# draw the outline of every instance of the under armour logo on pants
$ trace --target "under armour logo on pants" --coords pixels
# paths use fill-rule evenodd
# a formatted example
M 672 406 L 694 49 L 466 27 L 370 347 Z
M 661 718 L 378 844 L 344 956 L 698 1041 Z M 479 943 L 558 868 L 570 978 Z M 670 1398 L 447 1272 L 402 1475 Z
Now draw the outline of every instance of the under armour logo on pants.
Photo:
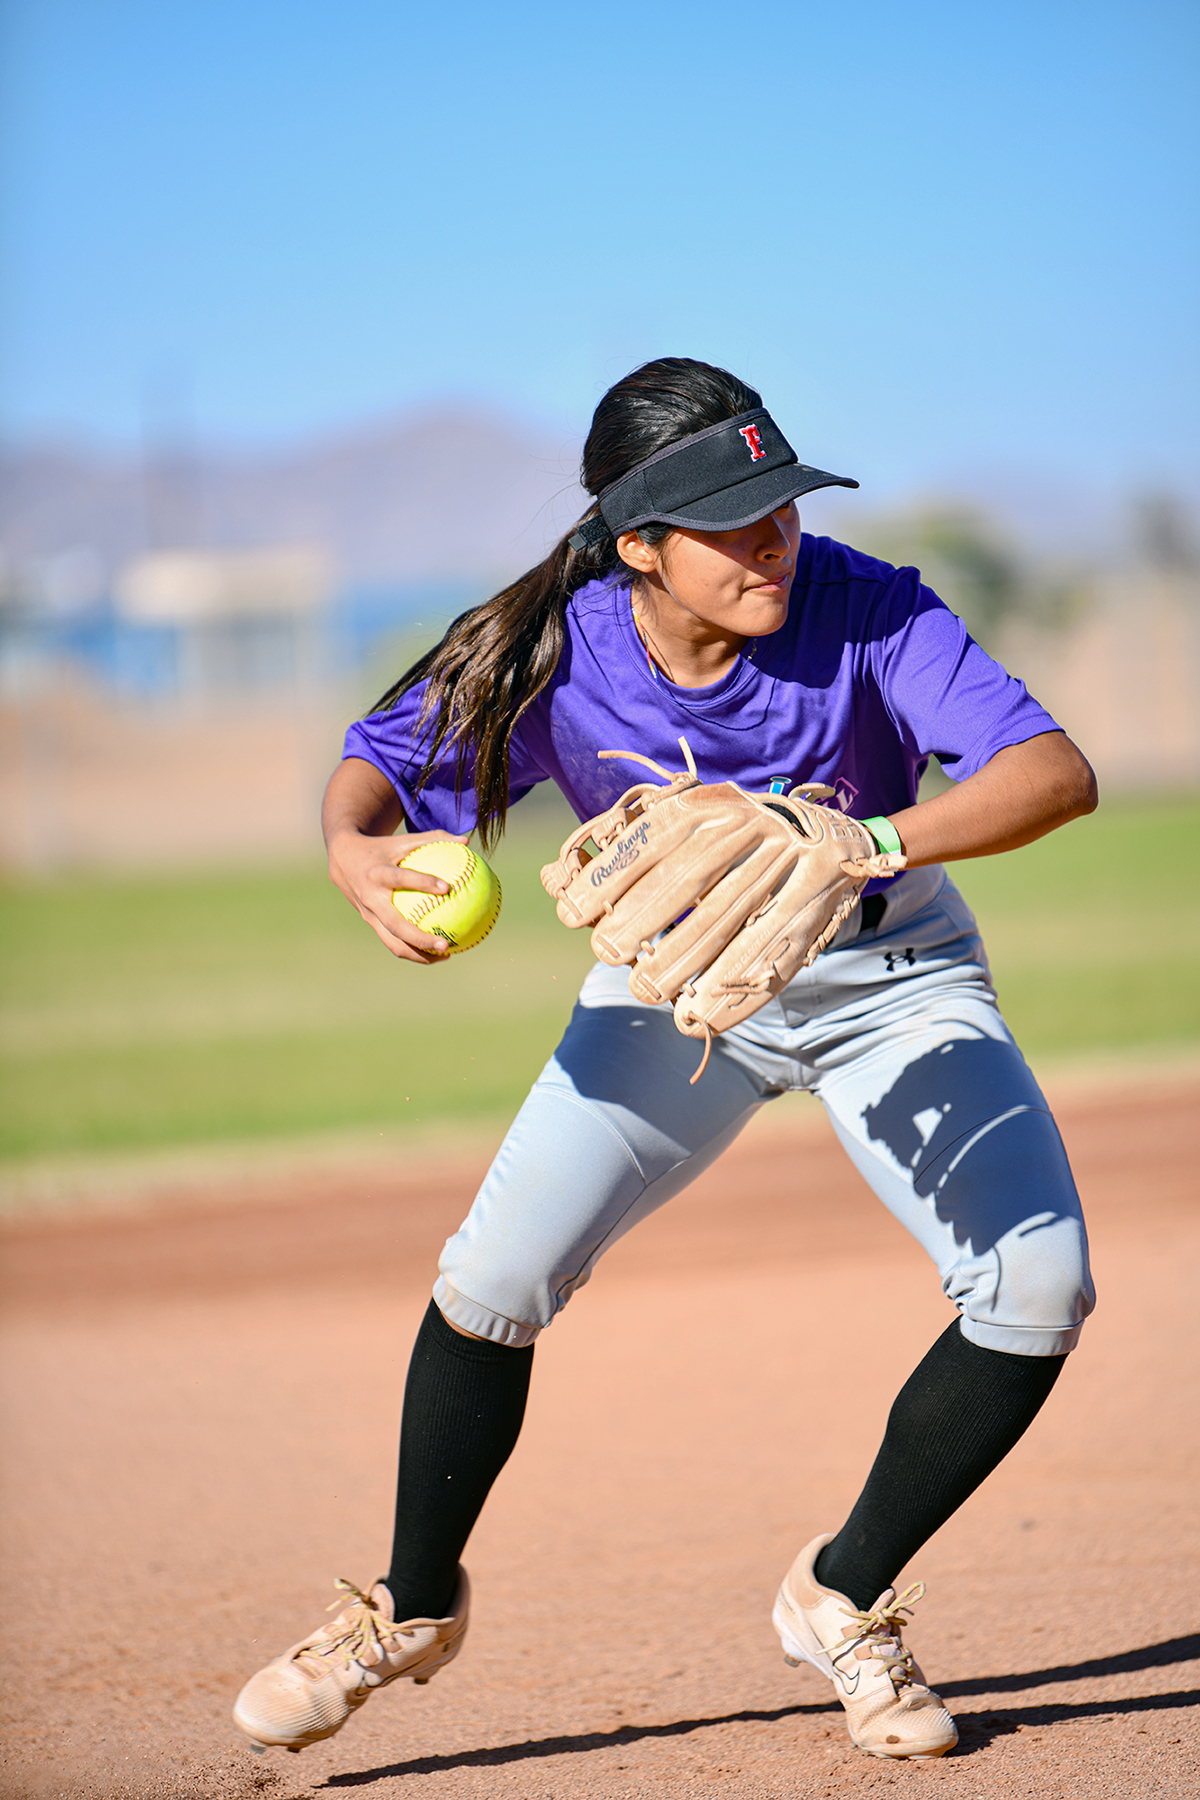
M 913 967 L 916 961 L 915 950 L 911 946 L 902 951 L 885 953 L 885 961 L 888 972 L 895 972 L 896 968 L 903 963 Z

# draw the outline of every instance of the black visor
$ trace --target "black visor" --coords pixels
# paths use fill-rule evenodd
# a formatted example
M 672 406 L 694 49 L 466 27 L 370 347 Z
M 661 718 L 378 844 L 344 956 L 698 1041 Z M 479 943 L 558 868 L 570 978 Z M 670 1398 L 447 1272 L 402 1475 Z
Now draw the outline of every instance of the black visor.
M 766 409 L 754 409 L 685 438 L 663 450 L 601 493 L 598 507 L 612 535 L 655 521 L 705 531 L 735 530 L 757 521 L 808 491 L 832 485 L 856 488 L 859 482 L 802 464 Z

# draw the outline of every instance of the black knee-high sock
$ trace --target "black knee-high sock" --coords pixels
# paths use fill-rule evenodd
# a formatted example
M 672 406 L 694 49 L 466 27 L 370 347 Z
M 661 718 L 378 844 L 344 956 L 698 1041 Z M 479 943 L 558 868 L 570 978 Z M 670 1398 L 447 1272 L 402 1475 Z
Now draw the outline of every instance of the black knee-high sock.
M 1048 1396 L 1067 1357 L 1022 1356 L 980 1348 L 963 1337 L 957 1321 L 942 1334 L 905 1385 L 891 1409 L 883 1443 L 863 1489 L 840 1533 L 818 1555 L 815 1572 L 820 1583 L 848 1596 L 860 1609 L 869 1608 L 914 1554 L 965 1501 L 1017 1443 Z
M 417 1336 L 407 1378 L 401 1434 L 394 1545 L 386 1583 L 393 1598 L 396 1619 L 445 1617 L 452 1604 L 460 1555 L 491 1487 L 514 1448 L 523 1420 L 533 1358 L 533 1346 L 516 1349 L 464 1337 L 453 1330 L 432 1301 Z

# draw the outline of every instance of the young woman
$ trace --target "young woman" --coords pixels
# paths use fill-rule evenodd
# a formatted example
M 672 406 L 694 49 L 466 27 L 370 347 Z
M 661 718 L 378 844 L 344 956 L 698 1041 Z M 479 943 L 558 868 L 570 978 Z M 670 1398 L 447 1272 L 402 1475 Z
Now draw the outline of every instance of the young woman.
M 983 653 L 918 575 L 800 532 L 796 497 L 845 479 L 800 464 L 754 391 L 721 369 L 670 357 L 635 370 L 601 400 L 583 453 L 583 484 L 598 501 L 538 568 L 460 619 L 349 734 L 324 810 L 332 878 L 394 956 L 423 965 L 447 946 L 403 919 L 390 902 L 396 888 L 444 891 L 445 884 L 397 865 L 422 838 L 479 830 L 486 844 L 503 829 L 507 808 L 542 780 L 555 780 L 582 821 L 605 810 L 639 774 L 597 753 L 630 749 L 674 769 L 686 736 L 704 781 L 734 780 L 752 793 L 824 781 L 885 849 L 904 849 L 908 869 L 890 883 L 875 880 L 827 950 L 750 1020 L 716 1039 L 702 1083 L 691 1085 L 697 1046 L 676 1031 L 671 1010 L 634 1001 L 623 969 L 594 968 L 564 1038 L 516 1119 L 461 1230 L 448 1242 L 410 1366 L 404 1404 L 394 1547 L 388 1575 L 328 1623 L 252 1677 L 234 1716 L 253 1743 L 297 1749 L 333 1734 L 375 1688 L 404 1675 L 423 1682 L 456 1654 L 467 1628 L 468 1585 L 458 1557 L 521 1426 L 535 1342 L 611 1243 L 708 1167 L 763 1103 L 792 1088 L 817 1093 L 855 1166 L 930 1255 L 959 1313 L 900 1391 L 863 1491 L 839 1531 L 814 1536 L 783 1580 L 773 1618 L 788 1658 L 809 1660 L 833 1682 L 855 1743 L 879 1757 L 933 1758 L 957 1742 L 955 1724 L 904 1648 L 897 1574 L 1013 1447 L 1046 1399 L 1093 1303 L 1082 1215 L 1063 1147 L 1048 1108 L 998 1011 L 977 925 L 940 864 L 1021 846 L 1096 806 L 1095 782 L 1085 759 L 1021 686 Z M 916 805 L 918 777 L 935 752 L 956 784 Z

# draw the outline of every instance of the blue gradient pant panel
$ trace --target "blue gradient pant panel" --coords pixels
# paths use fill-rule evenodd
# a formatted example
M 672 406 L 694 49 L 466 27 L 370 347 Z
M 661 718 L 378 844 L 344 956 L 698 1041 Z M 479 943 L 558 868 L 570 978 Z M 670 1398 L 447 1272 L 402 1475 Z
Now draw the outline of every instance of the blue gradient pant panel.
M 689 1086 L 703 1046 L 677 1032 L 670 1007 L 641 1005 L 628 994 L 627 971 L 598 965 L 587 977 L 566 1033 L 510 1129 L 463 1225 L 445 1246 L 433 1297 L 447 1318 L 468 1332 L 512 1346 L 531 1343 L 586 1281 L 606 1249 L 712 1165 L 760 1107 L 798 1089 L 819 1097 L 847 1154 L 881 1200 L 928 1253 L 961 1317 L 964 1336 L 982 1347 L 1027 1355 L 1055 1355 L 1072 1349 L 1094 1301 L 1082 1211 L 1062 1142 L 1048 1106 L 1000 1014 L 974 916 L 943 869 L 914 870 L 895 885 L 879 930 L 862 929 L 858 908 L 826 952 L 746 1024 L 717 1038 L 705 1076 Z

